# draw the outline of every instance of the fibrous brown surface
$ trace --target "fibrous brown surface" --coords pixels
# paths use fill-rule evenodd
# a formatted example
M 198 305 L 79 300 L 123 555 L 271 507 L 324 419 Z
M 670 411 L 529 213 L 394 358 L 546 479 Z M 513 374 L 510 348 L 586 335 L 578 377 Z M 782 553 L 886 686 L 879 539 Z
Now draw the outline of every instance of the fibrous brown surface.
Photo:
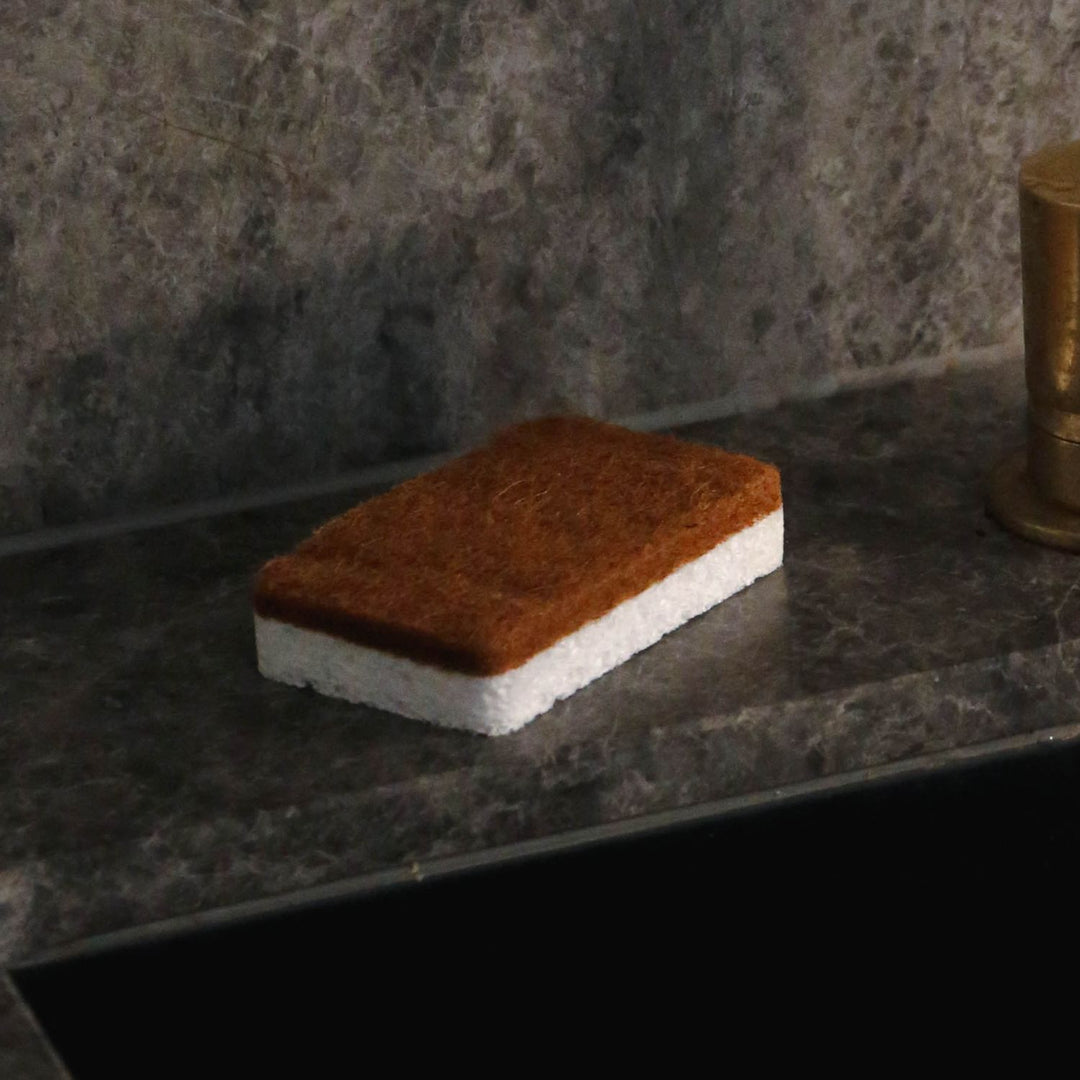
M 261 615 L 470 674 L 491 675 L 511 669 L 781 506 L 778 469 L 751 458 L 661 435 L 643 434 L 583 417 L 554 417 L 510 427 L 482 448 L 366 502 L 325 524 L 292 553 L 266 563 L 255 581 L 254 607 Z

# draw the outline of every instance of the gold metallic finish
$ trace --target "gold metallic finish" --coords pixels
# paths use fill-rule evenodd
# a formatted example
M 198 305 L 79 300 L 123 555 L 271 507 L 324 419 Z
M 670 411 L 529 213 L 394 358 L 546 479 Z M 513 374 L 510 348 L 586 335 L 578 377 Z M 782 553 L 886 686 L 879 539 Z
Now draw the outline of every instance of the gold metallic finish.
M 1080 443 L 1058 438 L 1033 424 L 1028 429 L 1027 467 L 1028 475 L 1042 496 L 1072 509 L 1080 508 Z
M 1048 146 L 1021 162 L 1019 187 L 1026 379 L 1029 402 L 1028 450 L 1008 456 L 991 475 L 988 493 L 989 509 L 1003 525 L 1026 538 L 1057 547 L 1080 550 L 1080 142 Z
M 1020 185 L 1049 204 L 1080 210 L 1080 141 L 1075 142 L 1051 144 L 1023 160 L 1020 169 Z
M 1037 411 L 1029 405 L 1029 423 L 1058 438 L 1080 443 L 1080 414 L 1068 413 L 1046 406 Z
M 1007 529 L 1031 541 L 1072 551 L 1080 551 L 1080 514 L 1042 497 L 1028 475 L 1026 467 L 1026 452 L 1021 449 L 1006 457 L 990 474 L 987 493 L 987 505 L 991 514 Z
M 1076 416 L 1080 415 L 1080 207 L 1080 142 L 1061 146 L 1051 146 L 1024 160 L 1020 172 L 1020 209 L 1026 375 L 1032 417 L 1038 426 L 1061 438 L 1077 438 Z

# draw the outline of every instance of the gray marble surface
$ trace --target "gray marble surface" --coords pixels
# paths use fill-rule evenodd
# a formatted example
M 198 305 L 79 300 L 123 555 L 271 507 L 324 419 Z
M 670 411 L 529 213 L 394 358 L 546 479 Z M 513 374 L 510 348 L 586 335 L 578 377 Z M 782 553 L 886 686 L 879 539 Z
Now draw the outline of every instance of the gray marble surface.
M 511 418 L 567 406 L 607 417 L 766 391 L 783 398 L 821 378 L 1018 341 L 1020 304 L 1015 179 L 1019 157 L 1048 140 L 1075 135 L 1080 7 L 1055 0 L 853 2 L 849 0 L 621 0 L 584 4 L 563 0 L 216 0 L 3 0 L 0 12 L 0 533 L 14 533 L 345 472 L 370 463 L 464 445 Z
M 1007 536 L 985 517 L 979 486 L 991 460 L 1022 437 L 1022 375 L 1017 363 L 815 401 L 688 428 L 682 434 L 771 459 L 782 469 L 787 527 L 785 566 L 559 705 L 518 734 L 492 740 L 438 729 L 265 681 L 255 667 L 248 591 L 254 569 L 356 496 L 329 497 L 0 559 L 0 959 L 13 962 L 89 936 L 381 874 L 597 830 L 638 827 L 656 816 L 795 790 L 801 785 L 849 782 L 937 756 L 1011 744 L 1041 733 L 1075 734 L 1080 718 L 1080 561 Z

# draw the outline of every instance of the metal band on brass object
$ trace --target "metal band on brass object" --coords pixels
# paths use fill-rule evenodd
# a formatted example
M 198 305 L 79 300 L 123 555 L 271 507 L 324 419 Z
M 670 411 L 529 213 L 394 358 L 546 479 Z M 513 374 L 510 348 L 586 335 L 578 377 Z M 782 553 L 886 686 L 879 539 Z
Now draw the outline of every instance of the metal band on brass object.
M 1028 441 L 1026 450 L 1011 455 L 990 474 L 988 509 L 1003 525 L 1026 538 L 1057 547 L 1080 550 L 1080 142 L 1052 145 L 1022 161 L 1019 182 L 1026 379 L 1029 401 Z

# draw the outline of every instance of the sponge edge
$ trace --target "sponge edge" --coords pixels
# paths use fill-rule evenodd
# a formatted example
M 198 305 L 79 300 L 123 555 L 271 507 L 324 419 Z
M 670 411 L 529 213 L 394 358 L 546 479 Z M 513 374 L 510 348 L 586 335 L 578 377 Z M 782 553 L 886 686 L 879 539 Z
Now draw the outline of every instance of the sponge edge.
M 321 693 L 449 727 L 493 735 L 515 732 L 554 704 L 614 668 L 671 631 L 781 566 L 783 555 L 783 511 L 782 506 L 634 596 L 509 671 L 493 676 L 475 676 L 438 668 L 255 614 L 255 629 L 259 670 L 265 677 L 294 686 L 310 686 Z

